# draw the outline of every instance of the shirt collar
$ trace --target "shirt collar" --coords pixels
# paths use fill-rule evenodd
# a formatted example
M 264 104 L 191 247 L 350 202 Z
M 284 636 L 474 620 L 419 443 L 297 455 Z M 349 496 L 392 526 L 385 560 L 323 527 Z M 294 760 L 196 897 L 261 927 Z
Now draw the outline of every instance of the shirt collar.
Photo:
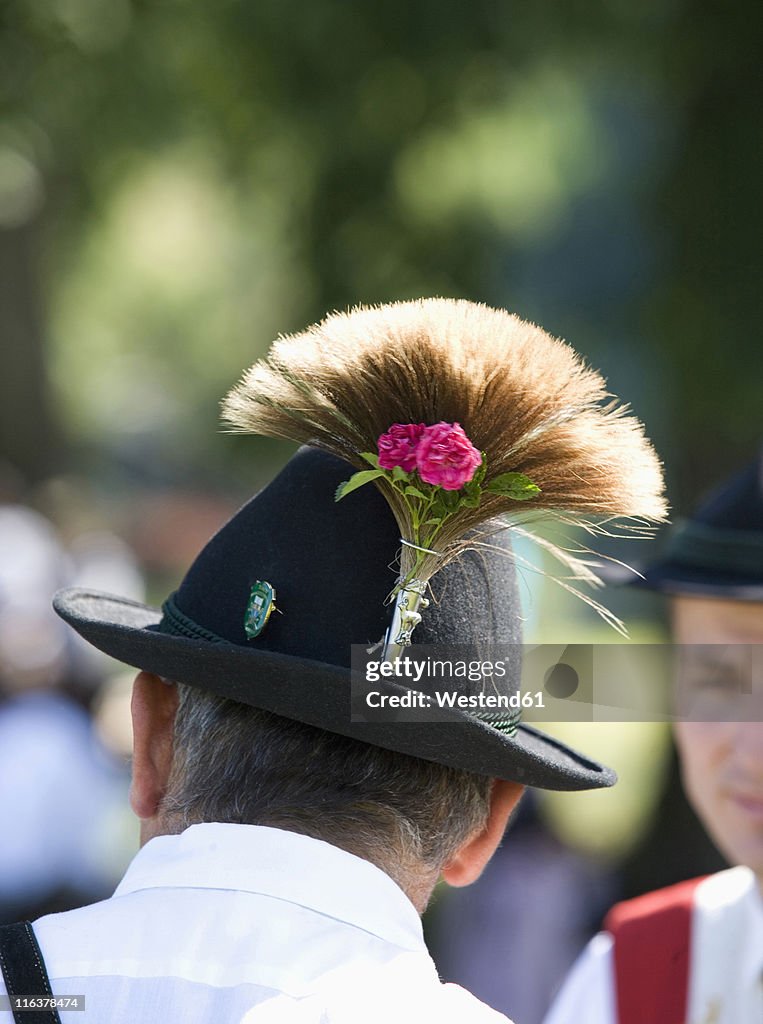
M 225 823 L 204 823 L 191 826 L 180 834 L 152 838 L 134 857 L 113 897 L 151 888 L 194 888 L 242 891 L 264 895 L 302 906 L 363 929 L 401 948 L 420 951 L 425 949 L 421 921 L 412 903 L 395 882 L 376 865 L 318 839 L 271 827 Z

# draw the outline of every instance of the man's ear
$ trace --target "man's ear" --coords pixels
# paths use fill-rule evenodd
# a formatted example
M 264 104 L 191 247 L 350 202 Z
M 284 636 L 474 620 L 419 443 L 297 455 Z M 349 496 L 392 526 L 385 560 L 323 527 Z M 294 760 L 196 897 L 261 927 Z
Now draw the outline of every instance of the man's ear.
M 444 867 L 442 871 L 442 877 L 450 886 L 459 887 L 468 885 L 475 881 L 480 875 L 500 843 L 510 816 L 526 788 L 518 783 L 501 780 L 494 780 L 490 801 L 490 810 L 487 822 L 483 830 L 466 841 Z
M 141 671 L 134 681 L 131 706 L 133 729 L 132 783 L 130 793 L 130 802 L 133 810 L 138 817 L 145 820 L 155 817 L 165 791 L 172 763 L 174 722 L 178 701 L 177 687 L 154 675 Z

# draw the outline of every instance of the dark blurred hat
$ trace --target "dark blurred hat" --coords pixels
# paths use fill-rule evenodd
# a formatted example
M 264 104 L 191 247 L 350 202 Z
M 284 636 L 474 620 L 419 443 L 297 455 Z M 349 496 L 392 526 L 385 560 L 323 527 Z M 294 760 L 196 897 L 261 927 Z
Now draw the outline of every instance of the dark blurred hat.
M 713 490 L 702 502 L 690 518 L 678 521 L 669 532 L 663 557 L 643 570 L 643 577 L 633 584 L 667 593 L 705 596 L 748 601 L 763 601 L 763 450 L 759 457 L 738 473 Z

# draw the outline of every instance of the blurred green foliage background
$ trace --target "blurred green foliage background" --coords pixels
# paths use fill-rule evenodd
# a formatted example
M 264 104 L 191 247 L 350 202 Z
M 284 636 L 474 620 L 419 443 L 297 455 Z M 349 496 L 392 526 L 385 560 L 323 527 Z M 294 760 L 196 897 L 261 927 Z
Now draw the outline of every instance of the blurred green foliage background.
M 760 438 L 761 344 L 759 334 L 760 144 L 759 3 L 676 0 L 439 4 L 207 0 L 5 0 L 0 15 L 0 344 L 0 426 L 4 454 L 30 484 L 71 468 L 113 482 L 252 486 L 252 451 L 273 462 L 284 456 L 278 445 L 220 436 L 216 403 L 244 367 L 261 355 L 277 333 L 298 329 L 336 307 L 432 294 L 459 295 L 506 307 L 572 342 L 633 403 L 665 459 L 673 504 L 681 511 L 706 486 L 754 452 Z

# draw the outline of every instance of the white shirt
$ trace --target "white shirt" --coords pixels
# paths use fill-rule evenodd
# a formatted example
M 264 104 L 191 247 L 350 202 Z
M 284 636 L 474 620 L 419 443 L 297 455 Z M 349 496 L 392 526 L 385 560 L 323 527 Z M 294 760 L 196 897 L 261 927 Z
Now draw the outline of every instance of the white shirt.
M 691 929 L 687 1024 L 761 1024 L 763 1020 L 763 902 L 752 871 L 745 867 L 738 867 L 712 875 L 700 883 L 694 893 Z M 617 1024 L 612 937 L 602 932 L 590 942 L 570 974 L 543 1024 Z
M 40 919 L 34 926 L 55 995 L 86 995 L 86 1017 L 62 1011 L 62 1020 L 80 1024 L 203 1024 L 368 1024 L 427 1024 L 506 1024 L 507 1019 L 456 986 L 441 984 L 425 947 L 419 914 L 395 882 L 373 865 L 326 843 L 278 829 L 236 824 L 199 824 L 179 835 L 154 838 L 137 854 L 112 898 L 85 908 Z

